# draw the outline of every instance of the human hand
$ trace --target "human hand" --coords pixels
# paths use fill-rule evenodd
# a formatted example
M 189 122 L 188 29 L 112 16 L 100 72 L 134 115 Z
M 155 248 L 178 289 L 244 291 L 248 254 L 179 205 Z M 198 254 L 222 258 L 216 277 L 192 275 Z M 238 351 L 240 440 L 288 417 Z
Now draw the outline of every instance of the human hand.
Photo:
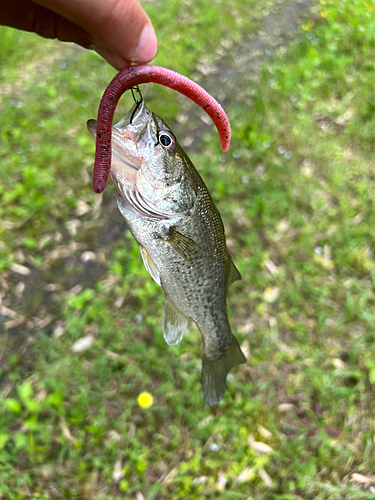
M 82 46 L 96 51 L 110 64 L 119 71 L 133 62 L 140 63 L 147 63 L 155 57 L 157 49 L 157 40 L 150 19 L 136 0 L 11 0 L 0 0 L 0 24 L 31 32 L 35 32 L 45 38 L 56 38 L 61 41 L 74 42 Z

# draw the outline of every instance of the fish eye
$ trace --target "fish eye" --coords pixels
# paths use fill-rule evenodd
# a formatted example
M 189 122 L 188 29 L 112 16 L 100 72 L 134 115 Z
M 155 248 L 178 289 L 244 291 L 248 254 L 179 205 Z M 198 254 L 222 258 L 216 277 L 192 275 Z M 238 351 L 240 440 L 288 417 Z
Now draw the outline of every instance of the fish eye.
M 167 149 L 173 149 L 175 145 L 175 141 L 174 137 L 170 134 L 164 131 L 159 133 L 159 141 L 162 146 Z

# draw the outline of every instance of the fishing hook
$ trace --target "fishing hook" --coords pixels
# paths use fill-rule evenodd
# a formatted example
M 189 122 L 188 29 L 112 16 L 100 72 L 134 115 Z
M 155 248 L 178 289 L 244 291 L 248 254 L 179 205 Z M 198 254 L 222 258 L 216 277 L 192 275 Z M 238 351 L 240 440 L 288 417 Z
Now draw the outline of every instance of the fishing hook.
M 131 89 L 132 96 L 134 101 L 136 104 L 136 106 L 131 116 L 130 120 L 130 124 L 132 124 L 133 119 L 139 107 L 143 100 L 143 97 L 141 93 L 140 89 L 138 85 L 137 85 L 132 88 Z M 139 94 L 139 98 L 137 99 L 135 96 L 134 92 L 136 92 Z

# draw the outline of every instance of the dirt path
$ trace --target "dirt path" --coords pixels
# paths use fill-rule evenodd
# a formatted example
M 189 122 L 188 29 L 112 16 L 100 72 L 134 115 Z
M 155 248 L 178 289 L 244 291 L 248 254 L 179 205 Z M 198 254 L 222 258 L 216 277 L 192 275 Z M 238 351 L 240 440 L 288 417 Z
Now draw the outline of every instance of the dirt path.
M 258 79 L 260 66 L 278 50 L 286 50 L 285 44 L 294 37 L 297 27 L 303 20 L 313 4 L 313 0 L 277 0 L 274 7 L 264 19 L 264 26 L 255 33 L 251 33 L 239 46 L 229 46 L 224 48 L 222 57 L 213 65 L 208 67 L 202 67 L 198 64 L 194 79 L 220 101 L 224 108 L 229 109 L 230 105 L 236 103 L 247 106 L 251 103 L 249 80 Z M 199 148 L 199 137 L 212 130 L 212 124 L 198 107 L 189 101 L 184 102 L 184 112 L 172 127 L 177 136 L 181 138 L 181 142 L 188 152 Z

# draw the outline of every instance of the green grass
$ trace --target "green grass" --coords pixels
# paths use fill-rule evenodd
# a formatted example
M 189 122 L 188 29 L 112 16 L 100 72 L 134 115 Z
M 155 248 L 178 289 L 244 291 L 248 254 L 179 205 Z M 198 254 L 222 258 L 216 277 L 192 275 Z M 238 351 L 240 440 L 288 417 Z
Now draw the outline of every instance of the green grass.
M 0 157 L 0 296 L 3 315 L 0 322 L 0 499 L 146 499 L 362 500 L 375 498 L 374 391 L 375 379 L 374 202 L 374 119 L 375 19 L 371 3 L 357 0 L 316 3 L 290 40 L 274 49 L 255 75 L 251 60 L 236 61 L 236 50 L 249 44 L 275 5 L 252 2 L 164 1 L 145 4 L 159 35 L 159 54 L 154 62 L 201 79 L 200 65 L 232 69 L 241 89 L 223 101 L 234 129 L 230 153 L 222 155 L 213 127 L 191 150 L 191 157 L 201 172 L 223 216 L 230 250 L 244 280 L 232 285 L 228 306 L 234 331 L 248 354 L 248 363 L 234 370 L 223 403 L 211 409 L 204 405 L 200 382 L 201 339 L 195 326 L 177 347 L 167 347 L 162 334 L 163 293 L 144 270 L 138 249 L 114 208 L 115 192 L 111 185 L 100 198 L 91 191 L 94 145 L 86 129 L 86 120 L 95 116 L 102 91 L 115 72 L 93 54 L 1 27 L 0 66 Z M 144 91 L 148 106 L 170 123 L 182 112 L 191 113 L 185 99 L 154 85 Z M 204 77 L 207 89 L 219 95 L 223 85 L 215 72 Z M 136 397 L 145 390 L 154 396 L 154 404 L 148 409 L 139 408 Z M 72 351 L 73 343 L 91 334 L 92 346 L 81 352 Z M 129 107 L 132 98 L 125 96 L 118 115 Z M 212 25 L 212 11 L 218 20 Z

